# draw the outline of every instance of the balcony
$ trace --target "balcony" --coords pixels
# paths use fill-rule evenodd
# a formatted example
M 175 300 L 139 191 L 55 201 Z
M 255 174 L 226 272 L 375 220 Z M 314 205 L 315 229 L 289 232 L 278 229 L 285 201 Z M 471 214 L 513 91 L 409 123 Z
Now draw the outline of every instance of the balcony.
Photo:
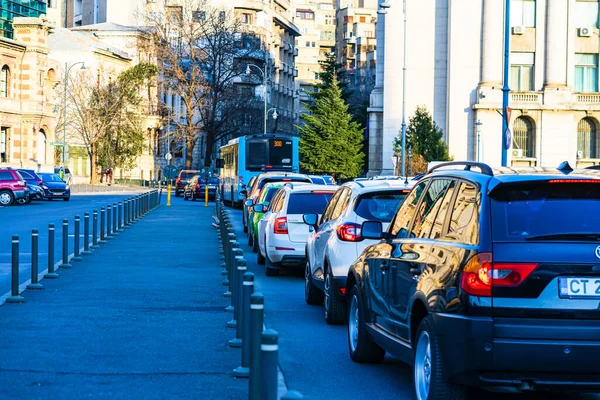
M 3 113 L 19 113 L 20 111 L 20 104 L 19 100 L 15 99 L 7 98 L 0 98 L 0 112 Z
M 575 96 L 576 100 L 575 98 L 576 103 L 598 104 L 600 104 L 600 94 L 596 93 L 590 93 L 588 94 L 576 94 Z
M 530 92 L 511 92 L 510 95 L 510 102 L 513 104 L 542 104 L 542 93 Z
M 248 9 L 258 11 L 263 11 L 268 7 L 268 3 L 266 3 L 260 0 L 235 0 L 233 5 L 235 9 L 236 8 Z

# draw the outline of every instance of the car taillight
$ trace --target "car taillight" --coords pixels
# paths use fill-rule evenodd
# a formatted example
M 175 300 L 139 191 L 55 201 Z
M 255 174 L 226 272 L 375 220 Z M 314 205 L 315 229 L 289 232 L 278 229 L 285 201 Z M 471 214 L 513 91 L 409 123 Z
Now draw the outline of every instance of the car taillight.
M 38 185 L 42 185 L 43 180 L 42 182 L 42 180 L 39 180 L 37 181 Z
M 492 297 L 492 287 L 512 287 L 520 285 L 529 277 L 539 264 L 537 263 L 492 263 L 492 253 L 480 253 L 470 258 L 463 270 L 461 281 L 461 288 L 468 294 L 477 296 L 488 297 Z
M 286 217 L 280 217 L 275 219 L 274 226 L 274 234 L 288 234 L 288 230 L 287 219 Z
M 200 188 L 200 184 L 198 182 L 195 187 L 197 188 L 195 189 L 199 189 Z
M 16 182 L 18 183 L 17 184 L 20 186 L 26 186 L 26 181 L 20 180 Z
M 357 224 L 353 223 L 347 223 L 340 225 L 337 229 L 337 234 L 339 239 L 343 241 L 354 242 L 362 241 L 363 237 L 361 235 L 361 226 Z
M 181 178 L 177 178 L 176 183 L 179 184 L 181 183 Z

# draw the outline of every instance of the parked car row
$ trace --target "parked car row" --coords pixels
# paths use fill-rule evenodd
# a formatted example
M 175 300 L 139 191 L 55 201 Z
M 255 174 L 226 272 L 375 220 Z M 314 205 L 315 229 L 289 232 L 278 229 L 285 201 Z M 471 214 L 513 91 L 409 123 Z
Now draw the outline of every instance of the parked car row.
M 0 170 L 0 206 L 9 206 L 15 203 L 22 205 L 30 203 L 33 200 L 43 200 L 62 199 L 65 201 L 70 201 L 70 186 L 56 174 L 52 173 L 37 173 L 33 170 L 29 169 L 15 169 L 2 167 Z
M 282 267 L 305 267 L 305 302 L 311 305 L 324 305 L 324 318 L 328 324 L 347 324 L 349 358 L 360 363 L 381 362 L 387 352 L 412 366 L 415 392 L 417 400 L 467 399 L 474 388 L 527 391 L 540 389 L 599 390 L 600 322 L 600 214 L 596 209 L 600 196 L 600 170 L 574 170 L 565 162 L 555 169 L 494 169 L 480 162 L 451 162 L 434 166 L 429 172 L 414 179 L 380 178 L 354 181 L 338 186 L 315 185 L 307 175 L 261 174 L 249 183 L 243 218 L 259 264 L 265 264 L 265 275 L 276 276 Z

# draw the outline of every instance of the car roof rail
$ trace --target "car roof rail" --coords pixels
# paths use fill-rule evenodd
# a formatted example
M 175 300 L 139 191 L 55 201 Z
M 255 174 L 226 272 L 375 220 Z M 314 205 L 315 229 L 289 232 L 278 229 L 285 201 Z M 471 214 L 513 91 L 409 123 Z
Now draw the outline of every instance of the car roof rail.
M 495 175 L 494 174 L 492 168 L 488 165 L 484 163 L 477 162 L 471 161 L 452 161 L 450 162 L 445 162 L 434 166 L 428 170 L 427 174 L 429 174 L 440 168 L 451 166 L 465 166 L 464 171 L 471 171 L 471 168 L 474 167 L 479 168 L 483 174 L 491 176 Z

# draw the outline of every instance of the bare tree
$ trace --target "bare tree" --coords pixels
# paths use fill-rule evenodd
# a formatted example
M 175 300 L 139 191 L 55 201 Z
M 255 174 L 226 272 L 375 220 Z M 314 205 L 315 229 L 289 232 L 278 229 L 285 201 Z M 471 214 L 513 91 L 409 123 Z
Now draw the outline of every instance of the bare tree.
M 241 131 L 245 121 L 254 120 L 248 115 L 256 113 L 254 92 L 249 96 L 239 92 L 237 85 L 251 78 L 244 75 L 246 63 L 239 60 L 264 59 L 264 53 L 260 48 L 261 41 L 254 35 L 247 35 L 243 26 L 230 9 L 213 6 L 209 0 L 183 0 L 171 6 L 167 6 L 164 12 L 152 12 L 148 14 L 148 23 L 154 36 L 153 44 L 159 64 L 161 82 L 164 92 L 174 94 L 181 98 L 182 106 L 181 113 L 174 109 L 169 120 L 177 126 L 176 132 L 172 134 L 186 145 L 187 149 L 185 162 L 186 168 L 191 168 L 193 160 L 193 150 L 201 134 L 205 135 L 204 163 L 206 167 L 210 166 L 216 140 Z

